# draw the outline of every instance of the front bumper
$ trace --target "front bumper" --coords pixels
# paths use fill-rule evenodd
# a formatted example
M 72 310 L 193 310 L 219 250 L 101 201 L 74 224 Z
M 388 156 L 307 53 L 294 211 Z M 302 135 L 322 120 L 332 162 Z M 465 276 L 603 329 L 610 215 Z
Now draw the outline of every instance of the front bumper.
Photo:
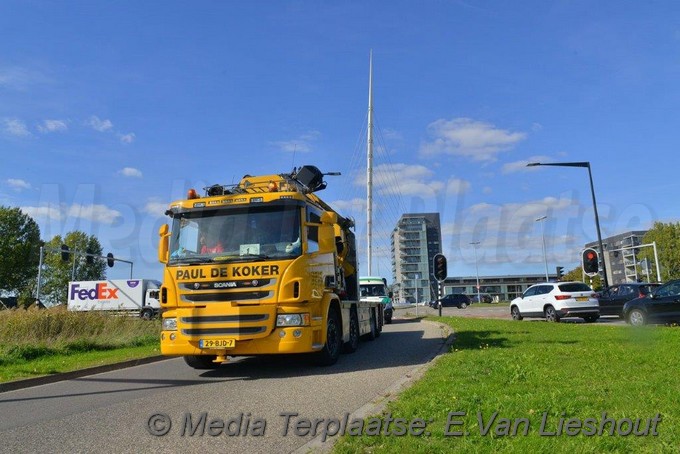
M 181 308 L 164 312 L 164 317 L 177 317 L 177 330 L 161 330 L 161 354 L 171 356 L 200 355 L 219 355 L 232 356 L 299 353 L 318 351 L 323 347 L 321 320 L 312 319 L 311 325 L 276 327 L 277 307 L 261 305 L 235 308 L 228 308 L 201 310 Z M 235 345 L 231 348 L 199 348 L 199 341 L 208 339 L 233 340 Z

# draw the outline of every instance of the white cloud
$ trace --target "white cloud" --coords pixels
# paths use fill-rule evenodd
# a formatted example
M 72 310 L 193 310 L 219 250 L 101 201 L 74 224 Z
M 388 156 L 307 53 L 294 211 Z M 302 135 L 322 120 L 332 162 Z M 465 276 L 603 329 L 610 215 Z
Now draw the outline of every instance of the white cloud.
M 507 174 L 520 172 L 535 171 L 538 167 L 527 167 L 527 164 L 534 162 L 551 162 L 553 159 L 546 156 L 533 156 L 525 160 L 516 161 L 504 164 L 502 168 L 502 173 Z
M 39 72 L 19 67 L 6 67 L 4 68 L 0 68 L 0 87 L 3 87 L 16 90 L 26 90 L 30 85 L 47 82 L 48 80 L 44 75 Z
M 144 211 L 149 214 L 154 215 L 160 216 L 164 215 L 165 211 L 168 209 L 169 203 L 160 202 L 156 200 L 149 200 L 144 207 Z
M 321 137 L 321 133 L 317 131 L 310 131 L 301 135 L 296 139 L 285 141 L 279 141 L 271 142 L 270 144 L 277 147 L 286 152 L 296 152 L 307 153 L 312 151 L 312 143 L 316 141 Z
M 375 192 L 385 195 L 390 194 L 406 196 L 420 196 L 424 197 L 433 196 L 444 191 L 448 194 L 459 194 L 467 191 L 471 185 L 468 181 L 456 178 L 451 178 L 447 181 L 432 180 L 434 172 L 425 166 L 419 165 L 409 165 L 401 163 L 379 165 L 374 168 L 373 184 Z M 366 186 L 366 173 L 356 175 L 354 182 L 356 186 Z
M 31 189 L 31 184 L 22 179 L 13 179 L 11 178 L 6 180 L 6 184 L 13 190 L 17 192 L 22 192 L 20 191 Z
M 57 221 L 63 219 L 63 214 L 60 208 L 53 206 L 49 205 L 47 206 L 34 207 L 30 206 L 26 207 L 21 207 L 22 211 L 33 218 L 44 218 Z
M 572 198 L 566 197 L 561 198 L 547 197 L 542 199 L 521 203 L 510 203 L 499 205 L 484 203 L 475 204 L 468 208 L 464 219 L 456 225 L 456 233 L 460 234 L 471 233 L 479 229 L 483 224 L 483 230 L 487 232 L 506 233 L 515 233 L 525 231 L 528 225 L 532 225 L 537 218 L 546 215 L 550 218 L 555 218 L 559 214 L 566 219 L 566 213 L 572 210 L 574 215 L 579 215 L 578 202 Z
M 104 132 L 113 129 L 113 124 L 109 119 L 102 120 L 98 117 L 93 115 L 87 120 L 86 124 L 92 128 L 100 132 Z
M 121 170 L 118 173 L 124 176 L 128 177 L 132 177 L 141 178 L 143 175 L 141 171 L 135 168 L 130 167 L 126 167 Z
M 74 204 L 70 206 L 63 204 L 58 206 L 54 205 L 34 206 L 21 207 L 22 211 L 34 218 L 42 218 L 55 221 L 60 221 L 69 218 L 83 219 L 104 224 L 111 224 L 118 218 L 122 216 L 120 212 L 99 204 L 86 205 Z
M 333 206 L 336 211 L 347 214 L 350 213 L 362 213 L 366 211 L 367 203 L 366 199 L 360 198 L 355 198 L 350 200 L 339 200 L 333 201 L 331 205 Z
M 116 218 L 120 217 L 122 213 L 99 204 L 88 205 L 72 204 L 66 211 L 66 215 L 69 217 L 79 218 L 106 224 L 112 224 Z
M 36 127 L 41 133 L 62 132 L 67 130 L 68 128 L 67 122 L 60 120 L 53 120 L 49 119 L 44 121 Z
M 31 188 L 31 185 L 29 183 L 22 179 L 7 179 L 6 182 L 13 190 L 18 191 L 26 190 Z
M 7 118 L 2 120 L 2 124 L 4 133 L 10 135 L 18 137 L 26 137 L 31 135 L 31 134 L 23 121 L 15 118 Z
M 136 136 L 134 133 L 130 133 L 126 134 L 119 134 L 119 138 L 121 142 L 121 143 L 128 144 L 132 143 L 135 140 Z
M 526 134 L 497 128 L 494 125 L 466 118 L 457 118 L 452 120 L 439 119 L 428 125 L 428 132 L 432 140 L 421 145 L 419 153 L 424 156 L 431 156 L 443 154 L 466 157 L 476 161 L 495 161 L 499 153 L 510 149 L 515 145 L 526 138 Z

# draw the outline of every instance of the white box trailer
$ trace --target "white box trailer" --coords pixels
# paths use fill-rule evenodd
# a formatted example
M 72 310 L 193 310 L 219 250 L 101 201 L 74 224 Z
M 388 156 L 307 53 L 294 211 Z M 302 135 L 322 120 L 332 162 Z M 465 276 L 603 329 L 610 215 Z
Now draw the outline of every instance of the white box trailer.
M 159 290 L 161 283 L 155 280 L 143 279 L 125 280 L 75 281 L 69 282 L 67 307 L 69 311 L 112 311 L 125 312 L 137 315 L 145 319 L 150 319 L 158 315 L 160 309 L 159 298 Z

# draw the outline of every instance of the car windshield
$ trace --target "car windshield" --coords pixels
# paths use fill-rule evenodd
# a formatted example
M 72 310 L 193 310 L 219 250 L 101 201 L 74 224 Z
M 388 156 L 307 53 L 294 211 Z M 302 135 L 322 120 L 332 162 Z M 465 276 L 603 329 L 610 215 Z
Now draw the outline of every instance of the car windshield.
M 583 283 L 566 283 L 558 285 L 559 290 L 563 292 L 583 292 L 592 291 L 590 287 Z
M 301 254 L 300 239 L 300 208 L 294 205 L 263 206 L 259 205 L 254 207 L 189 211 L 177 214 L 173 217 L 172 230 L 170 241 L 170 264 L 190 263 L 194 264 L 259 259 L 271 259 L 294 258 Z

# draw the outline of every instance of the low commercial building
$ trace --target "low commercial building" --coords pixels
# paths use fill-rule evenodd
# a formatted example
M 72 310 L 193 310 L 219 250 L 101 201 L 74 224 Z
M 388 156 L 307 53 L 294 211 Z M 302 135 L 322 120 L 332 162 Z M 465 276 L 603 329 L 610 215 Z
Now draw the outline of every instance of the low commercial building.
M 501 301 L 509 301 L 521 295 L 530 286 L 538 283 L 545 282 L 545 273 L 541 274 L 519 275 L 489 276 L 479 276 L 480 287 L 479 292 L 491 295 Z M 464 293 L 470 295 L 477 295 L 477 276 L 467 276 L 465 277 L 449 277 L 444 281 L 443 286 L 444 294 L 455 293 Z M 556 281 L 556 274 L 549 275 L 551 281 Z

